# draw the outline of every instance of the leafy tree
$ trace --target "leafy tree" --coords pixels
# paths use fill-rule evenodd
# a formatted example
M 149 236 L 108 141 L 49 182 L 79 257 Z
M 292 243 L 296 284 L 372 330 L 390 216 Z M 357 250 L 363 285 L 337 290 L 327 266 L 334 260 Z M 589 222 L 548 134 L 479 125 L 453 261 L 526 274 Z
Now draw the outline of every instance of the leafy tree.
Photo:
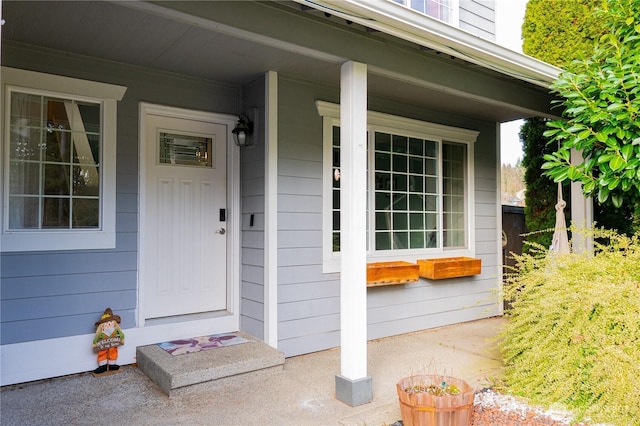
M 589 58 L 573 61 L 552 85 L 552 89 L 564 99 L 558 102 L 564 107 L 563 115 L 565 119 L 548 123 L 549 129 L 543 135 L 561 143 L 560 150 L 544 156 L 546 162 L 543 166 L 545 173 L 557 182 L 568 180 L 582 182 L 584 195 L 597 197 L 599 202 L 604 204 L 609 198 L 615 207 L 620 207 L 624 202 L 634 205 L 640 201 L 640 100 L 640 88 L 640 2 L 632 0 L 611 0 L 605 4 L 600 15 L 606 23 L 607 33 L 603 35 Z M 583 160 L 578 164 L 571 164 L 570 155 L 572 148 L 583 152 Z
M 526 7 L 525 19 L 522 27 L 523 41 L 523 51 L 531 56 L 564 68 L 574 60 L 590 57 L 596 43 L 607 30 L 603 20 L 592 12 L 603 4 L 602 0 L 577 0 L 573 1 L 555 0 L 529 0 Z M 555 197 L 542 197 L 538 194 L 555 193 L 557 185 L 547 176 L 543 175 L 540 167 L 544 162 L 541 155 L 551 153 L 549 146 L 556 147 L 557 143 L 549 145 L 550 138 L 542 136 L 547 121 L 535 118 L 527 120 L 527 131 L 520 134 L 524 149 L 531 156 L 540 156 L 539 160 L 528 162 L 529 176 L 526 184 L 537 188 L 527 194 L 526 203 L 531 208 L 524 214 L 537 216 L 527 218 L 531 231 L 553 228 L 555 221 L 554 213 Z M 616 209 L 609 200 L 601 204 L 594 198 L 594 218 L 599 225 L 629 234 L 639 227 L 640 214 L 633 212 L 638 207 L 628 204 Z M 535 242 L 541 243 L 552 237 L 534 237 Z M 566 191 L 564 197 L 568 204 L 566 210 L 570 212 L 570 197 Z M 540 126 L 534 132 L 533 126 Z

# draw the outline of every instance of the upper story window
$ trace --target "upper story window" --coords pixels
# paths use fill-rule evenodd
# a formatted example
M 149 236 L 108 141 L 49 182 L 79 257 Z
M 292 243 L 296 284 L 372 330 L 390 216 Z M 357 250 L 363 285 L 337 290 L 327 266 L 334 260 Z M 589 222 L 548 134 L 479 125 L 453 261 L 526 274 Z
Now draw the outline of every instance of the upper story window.
M 391 0 L 397 3 L 401 4 L 411 9 L 456 26 L 455 17 L 457 11 L 458 1 L 456 0 Z
M 474 230 L 472 225 L 474 196 L 472 175 L 473 143 L 477 136 L 477 132 L 429 123 L 369 111 L 368 120 L 367 249 L 369 260 L 399 259 L 415 259 L 445 252 L 463 255 L 473 255 Z M 324 230 L 324 268 L 325 272 L 336 271 L 339 265 L 340 239 L 340 139 L 339 106 L 318 101 L 318 108 L 324 119 Z
M 54 250 L 115 247 L 115 166 L 116 102 L 125 92 L 121 87 L 7 68 L 3 68 L 4 116 L 3 151 L 3 186 L 2 251 Z

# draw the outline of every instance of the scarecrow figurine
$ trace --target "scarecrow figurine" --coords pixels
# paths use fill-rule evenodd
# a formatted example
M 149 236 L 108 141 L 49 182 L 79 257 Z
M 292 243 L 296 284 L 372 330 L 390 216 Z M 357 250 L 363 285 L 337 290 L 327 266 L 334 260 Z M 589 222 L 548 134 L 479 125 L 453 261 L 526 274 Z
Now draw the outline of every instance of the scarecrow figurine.
M 97 328 L 95 337 L 93 341 L 93 348 L 98 351 L 98 368 L 93 371 L 94 376 L 112 374 L 119 370 L 119 366 L 116 363 L 118 356 L 118 346 L 124 344 L 124 334 L 120 328 L 119 324 L 122 320 L 118 315 L 114 315 L 111 308 L 107 308 L 102 315 L 99 321 L 95 323 Z

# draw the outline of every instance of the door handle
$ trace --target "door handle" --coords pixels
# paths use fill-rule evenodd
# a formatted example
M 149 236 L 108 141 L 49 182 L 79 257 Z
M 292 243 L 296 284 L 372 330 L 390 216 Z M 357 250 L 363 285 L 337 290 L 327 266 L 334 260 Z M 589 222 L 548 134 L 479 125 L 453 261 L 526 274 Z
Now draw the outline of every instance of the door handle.
M 225 228 L 221 228 L 215 231 L 215 232 L 219 234 L 224 235 L 226 232 Z

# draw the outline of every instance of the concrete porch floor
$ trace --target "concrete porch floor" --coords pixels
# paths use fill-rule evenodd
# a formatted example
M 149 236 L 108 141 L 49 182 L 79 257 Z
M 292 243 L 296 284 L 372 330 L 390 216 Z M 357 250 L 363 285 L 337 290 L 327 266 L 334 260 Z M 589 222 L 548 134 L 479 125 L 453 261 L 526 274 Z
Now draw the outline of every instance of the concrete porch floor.
M 416 374 L 447 374 L 464 380 L 479 390 L 501 374 L 501 361 L 494 339 L 505 319 L 491 318 L 372 341 L 368 345 L 368 374 L 373 378 L 373 402 L 356 407 L 351 407 L 335 399 L 335 375 L 340 373 L 340 350 L 334 349 L 286 359 L 283 369 L 265 370 L 178 389 L 169 397 L 135 366 L 124 366 L 120 374 L 97 378 L 88 373 L 24 384 L 3 387 L 0 391 L 0 422 L 3 426 L 16 425 L 176 425 L 390 425 L 401 418 L 395 387 L 400 378 Z

